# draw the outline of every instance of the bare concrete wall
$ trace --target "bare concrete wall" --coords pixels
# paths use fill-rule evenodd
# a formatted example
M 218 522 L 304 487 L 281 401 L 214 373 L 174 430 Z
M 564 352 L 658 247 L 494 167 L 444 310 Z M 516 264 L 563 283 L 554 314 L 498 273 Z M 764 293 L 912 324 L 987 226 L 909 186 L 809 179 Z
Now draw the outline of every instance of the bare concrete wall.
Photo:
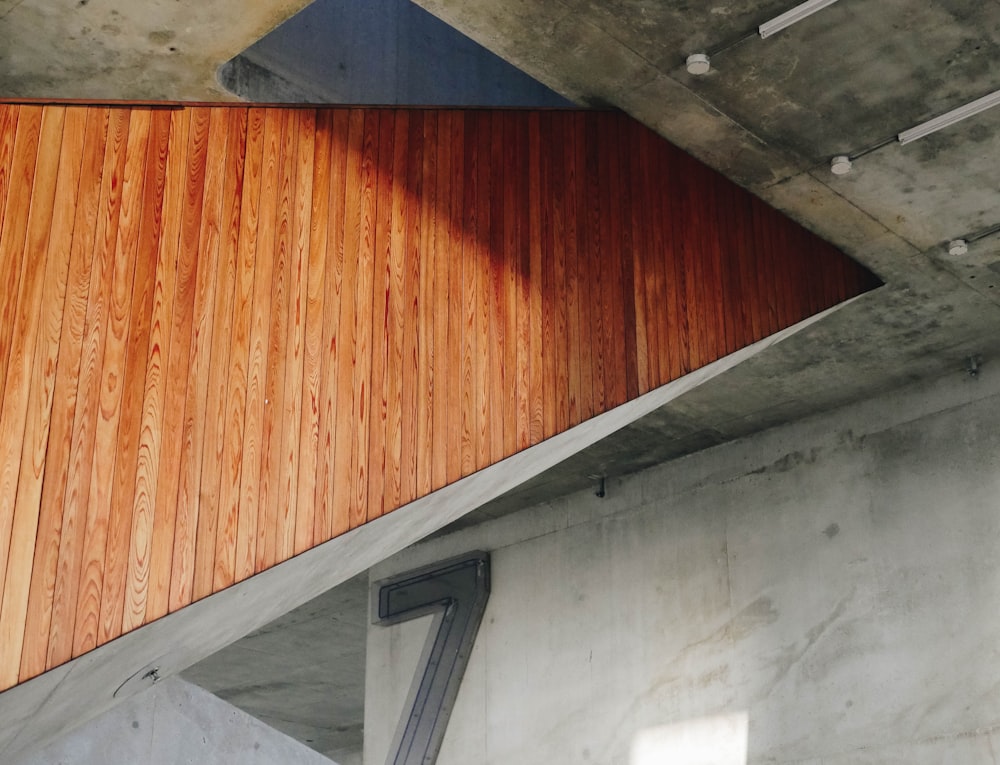
M 134 697 L 80 728 L 52 742 L 40 751 L 16 759 L 7 765 L 217 765 L 329 765 L 332 761 L 268 726 L 198 687 L 179 679 L 171 678 Z
M 609 484 L 605 500 L 586 492 L 421 544 L 372 570 L 375 578 L 477 547 L 493 550 L 493 593 L 438 763 L 644 763 L 679 760 L 676 747 L 705 734 L 718 745 L 720 735 L 746 736 L 732 762 L 841 765 L 861 763 L 994 763 L 1000 758 L 1000 545 L 1000 371 L 988 365 L 975 380 L 963 373 L 691 456 Z M 423 637 L 415 624 L 369 630 L 365 762 L 383 762 Z

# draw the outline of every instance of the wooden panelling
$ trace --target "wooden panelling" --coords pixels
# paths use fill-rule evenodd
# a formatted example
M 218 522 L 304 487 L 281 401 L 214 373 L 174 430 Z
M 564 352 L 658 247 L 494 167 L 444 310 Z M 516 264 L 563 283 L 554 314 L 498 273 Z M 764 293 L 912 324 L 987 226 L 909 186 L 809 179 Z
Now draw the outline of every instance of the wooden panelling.
M 0 644 L 0 689 L 7 688 L 607 410 L 877 284 L 876 278 L 792 222 L 622 115 L 608 113 L 234 107 L 109 107 L 0 105 Z

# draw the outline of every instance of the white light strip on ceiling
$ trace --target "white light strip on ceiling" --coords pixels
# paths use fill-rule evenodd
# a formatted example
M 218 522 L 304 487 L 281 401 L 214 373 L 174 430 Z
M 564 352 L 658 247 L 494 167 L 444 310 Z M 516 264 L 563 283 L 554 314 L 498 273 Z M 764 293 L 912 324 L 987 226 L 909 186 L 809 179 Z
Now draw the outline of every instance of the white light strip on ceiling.
M 838 0 L 807 0 L 807 1 L 774 18 L 760 25 L 757 33 L 764 39 L 835 3 Z
M 906 144 L 924 137 L 928 135 L 1000 104 L 1000 90 L 994 92 L 900 133 L 896 136 L 900 144 Z

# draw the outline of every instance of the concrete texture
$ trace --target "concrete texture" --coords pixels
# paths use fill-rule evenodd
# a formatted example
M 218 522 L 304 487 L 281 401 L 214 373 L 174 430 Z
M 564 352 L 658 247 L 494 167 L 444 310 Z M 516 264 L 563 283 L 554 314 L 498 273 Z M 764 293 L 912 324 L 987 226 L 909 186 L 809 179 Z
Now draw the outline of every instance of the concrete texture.
M 331 761 L 199 688 L 178 679 L 169 679 L 138 695 L 86 725 L 65 735 L 34 754 L 4 760 L 9 765 L 179 765 L 330 765 Z
M 836 307 L 808 319 L 507 458 L 289 560 L 126 635 L 0 694 L 0 757 L 10 757 L 35 748 L 152 685 L 153 669 L 162 679 L 171 676 L 454 521 L 620 429 L 838 311 Z
M 419 544 L 371 570 L 374 579 L 478 547 L 492 551 L 492 593 L 439 763 L 586 762 L 637 765 L 628 753 L 668 725 L 676 735 L 659 737 L 664 748 L 690 739 L 713 720 L 748 714 L 747 763 L 908 763 L 996 763 L 1000 754 L 1000 619 L 989 605 L 1000 597 L 1000 472 L 1000 371 L 994 367 L 973 378 L 959 370 L 935 381 L 717 447 L 609 483 L 604 500 L 584 491 Z M 410 680 L 392 658 L 413 651 L 394 626 L 369 629 L 365 762 L 382 762 L 397 719 L 389 716 Z M 677 761 L 678 751 L 665 748 L 656 762 Z
M 221 67 L 220 82 L 240 97 L 259 101 L 394 105 L 568 107 L 571 103 L 408 0 L 317 0 Z
M 365 644 L 368 622 L 368 573 L 350 579 L 184 671 L 182 677 L 342 765 L 360 765 L 363 742 Z

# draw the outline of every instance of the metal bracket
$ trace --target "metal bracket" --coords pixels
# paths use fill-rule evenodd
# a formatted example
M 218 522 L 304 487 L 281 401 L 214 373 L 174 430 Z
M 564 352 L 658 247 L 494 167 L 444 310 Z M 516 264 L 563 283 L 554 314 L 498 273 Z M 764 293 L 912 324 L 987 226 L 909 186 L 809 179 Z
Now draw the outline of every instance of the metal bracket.
M 432 765 L 436 760 L 483 615 L 490 592 L 489 554 L 481 550 L 467 554 L 376 582 L 372 587 L 373 623 L 388 626 L 434 613 L 434 620 L 421 656 L 387 761 L 388 765 Z

